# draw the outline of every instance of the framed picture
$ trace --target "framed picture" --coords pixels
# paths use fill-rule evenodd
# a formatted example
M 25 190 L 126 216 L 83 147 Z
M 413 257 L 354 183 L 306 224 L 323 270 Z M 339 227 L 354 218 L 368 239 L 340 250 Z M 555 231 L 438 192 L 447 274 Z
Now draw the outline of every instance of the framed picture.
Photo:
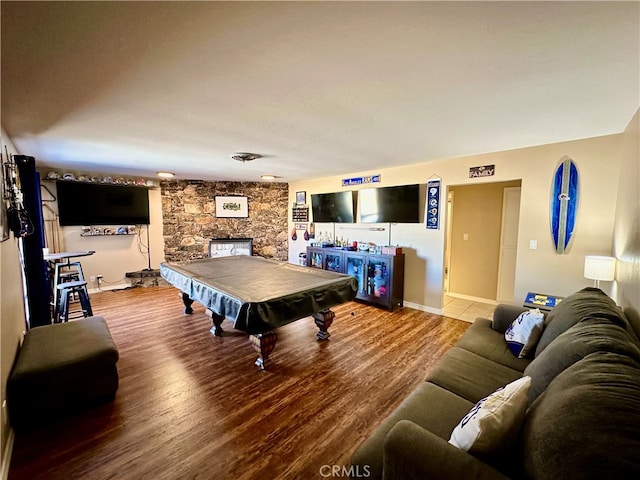
M 238 255 L 243 255 L 252 256 L 253 252 L 252 243 L 253 238 L 237 238 L 217 239 L 215 238 L 210 240 L 209 247 L 209 257 L 222 257 Z
M 296 204 L 301 205 L 307 204 L 306 203 L 306 191 L 299 191 L 301 192 L 296 192 Z
M 216 218 L 244 218 L 248 217 L 248 198 L 244 196 L 216 196 L 215 198 Z

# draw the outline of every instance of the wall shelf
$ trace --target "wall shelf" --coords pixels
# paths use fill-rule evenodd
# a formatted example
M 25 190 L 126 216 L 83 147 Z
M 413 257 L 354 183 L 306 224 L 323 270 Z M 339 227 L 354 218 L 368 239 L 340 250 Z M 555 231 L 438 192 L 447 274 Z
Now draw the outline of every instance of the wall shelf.
M 82 237 L 107 236 L 130 236 L 138 234 L 138 228 L 134 226 L 83 226 L 80 235 Z

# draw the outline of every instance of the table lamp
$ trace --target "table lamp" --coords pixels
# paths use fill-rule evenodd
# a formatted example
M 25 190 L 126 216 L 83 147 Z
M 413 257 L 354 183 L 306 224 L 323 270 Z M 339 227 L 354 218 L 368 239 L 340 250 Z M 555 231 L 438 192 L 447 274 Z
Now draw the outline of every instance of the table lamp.
M 594 280 L 594 287 L 599 288 L 599 281 L 614 281 L 616 260 L 614 257 L 590 255 L 585 257 L 584 272 L 584 277 L 590 279 Z

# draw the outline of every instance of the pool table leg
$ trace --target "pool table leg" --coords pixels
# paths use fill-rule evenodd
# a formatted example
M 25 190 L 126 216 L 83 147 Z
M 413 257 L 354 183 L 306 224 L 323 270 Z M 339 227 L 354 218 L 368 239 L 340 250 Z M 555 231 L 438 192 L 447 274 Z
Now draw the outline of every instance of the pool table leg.
M 187 293 L 182 292 L 182 300 L 185 306 L 184 313 L 187 314 L 192 314 L 194 309 L 190 306 L 193 304 L 194 300 L 191 299 Z
M 225 317 L 212 312 L 212 318 L 213 326 L 210 330 L 210 332 L 214 334 L 216 336 L 221 337 L 223 332 L 221 325 Z
M 313 316 L 315 323 L 319 329 L 317 336 L 318 340 L 324 340 L 329 338 L 331 334 L 328 331 L 328 329 L 331 325 L 335 317 L 335 313 L 329 309 L 327 309 L 320 312 L 313 314 Z
M 260 355 L 254 364 L 264 371 L 270 362 L 269 356 L 274 349 L 277 339 L 277 335 L 272 331 L 268 331 L 260 334 L 250 335 L 250 340 L 253 347 Z

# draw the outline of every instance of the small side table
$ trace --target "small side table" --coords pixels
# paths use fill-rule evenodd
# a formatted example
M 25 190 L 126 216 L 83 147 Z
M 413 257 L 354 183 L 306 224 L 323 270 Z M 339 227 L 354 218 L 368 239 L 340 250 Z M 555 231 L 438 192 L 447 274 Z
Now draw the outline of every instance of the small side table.
M 548 312 L 559 303 L 564 297 L 557 296 L 553 295 L 533 292 L 528 292 L 523 304 L 523 307 L 532 308 L 537 308 L 543 311 Z

